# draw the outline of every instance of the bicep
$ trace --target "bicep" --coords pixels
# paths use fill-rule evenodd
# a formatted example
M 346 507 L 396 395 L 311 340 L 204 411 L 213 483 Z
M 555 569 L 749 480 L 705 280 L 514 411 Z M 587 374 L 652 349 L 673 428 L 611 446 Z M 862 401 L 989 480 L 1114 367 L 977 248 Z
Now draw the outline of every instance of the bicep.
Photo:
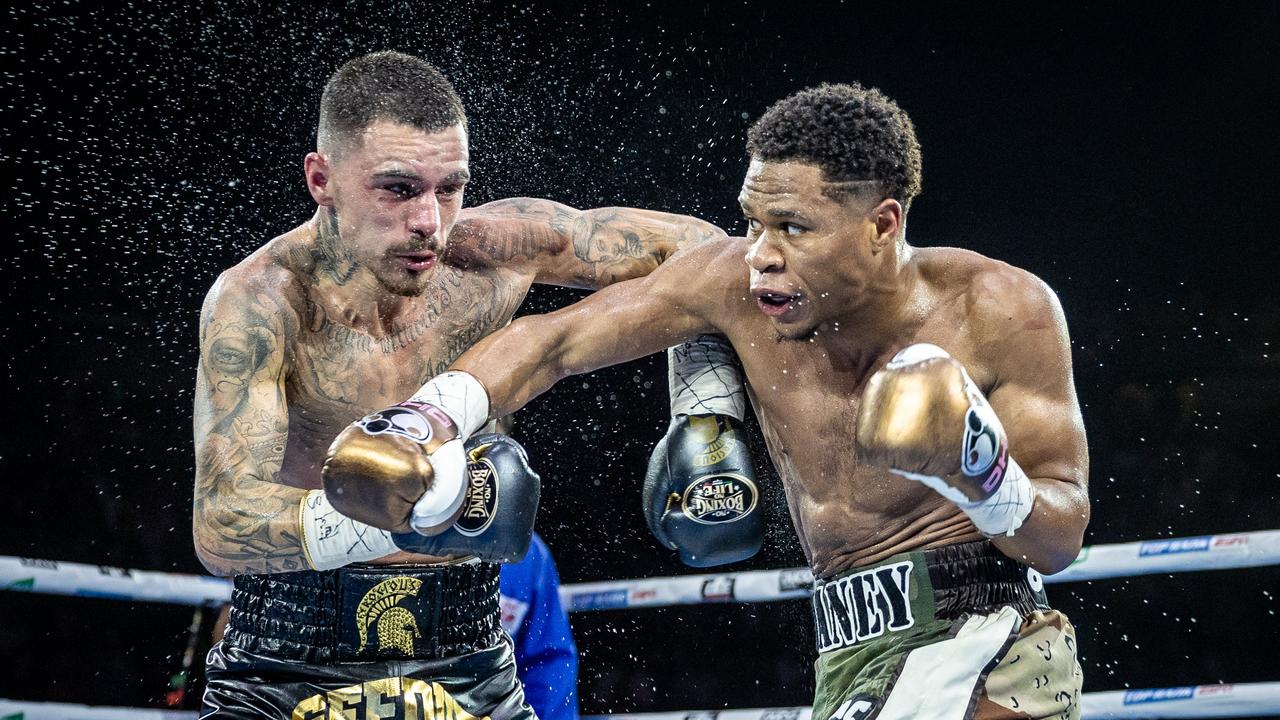
M 564 340 L 560 353 L 561 363 L 568 374 L 580 374 L 604 366 L 632 360 L 664 349 L 703 332 L 715 330 L 676 289 L 669 278 L 651 276 L 610 285 L 576 304 L 553 313 L 556 322 L 564 326 Z
M 214 288 L 202 312 L 194 414 L 194 425 L 198 478 L 207 482 L 227 474 L 248 474 L 268 480 L 281 466 L 288 425 L 284 392 L 285 324 L 279 304 L 259 294 Z
M 525 316 L 473 346 L 453 366 L 477 376 L 489 391 L 493 414 L 500 415 L 518 409 L 566 375 L 578 374 L 651 354 L 700 333 L 715 330 L 694 302 L 702 298 L 696 288 L 701 269 L 691 262 L 673 262 L 647 277 L 613 285 L 567 307 L 545 315 Z
M 989 398 L 1009 437 L 1010 452 L 1030 477 L 1060 480 L 1084 489 L 1087 482 L 1088 454 L 1083 422 L 1074 384 L 1068 333 L 1061 309 L 1051 292 L 1045 287 L 1046 295 L 1036 313 L 1007 337 L 999 350 L 1002 368 L 997 374 L 997 383 Z

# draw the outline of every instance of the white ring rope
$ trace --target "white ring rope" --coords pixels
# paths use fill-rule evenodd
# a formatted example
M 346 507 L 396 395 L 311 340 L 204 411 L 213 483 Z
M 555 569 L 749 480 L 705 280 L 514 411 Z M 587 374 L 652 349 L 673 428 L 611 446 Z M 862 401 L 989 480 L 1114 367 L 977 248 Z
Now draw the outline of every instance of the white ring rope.
M 1153 574 L 1280 565 L 1280 529 L 1087 546 L 1068 569 L 1043 579 L 1047 583 L 1068 582 Z M 808 568 L 779 569 L 567 584 L 561 587 L 562 601 L 571 612 L 605 609 L 719 602 L 760 602 L 807 598 L 814 580 Z M 0 556 L 0 589 L 190 605 L 220 605 L 230 600 L 231 588 L 228 580 L 206 576 L 134 570 L 57 561 Z
M 1097 720 L 1128 718 L 1194 718 L 1255 717 L 1280 713 L 1280 682 L 1229 685 L 1225 684 L 1086 693 L 1081 697 L 1081 720 Z M 582 720 L 810 720 L 811 707 L 787 707 L 781 708 L 746 709 L 583 716 Z
M 231 585 L 228 580 L 206 576 L 177 574 L 97 566 L 78 563 L 0 556 L 0 588 L 40 593 L 194 605 L 221 605 L 231 600 Z
M 1280 530 L 1163 539 L 1085 547 L 1071 566 L 1059 573 L 1042 578 L 1046 584 L 1154 574 L 1280 565 Z M 807 567 L 730 573 L 606 581 L 565 585 L 561 589 L 562 601 L 571 612 L 714 602 L 759 602 L 806 598 L 810 595 L 813 577 Z
M 1085 693 L 1081 699 L 1081 720 L 1099 720 L 1129 718 L 1196 718 L 1255 717 L 1280 713 L 1280 682 L 1229 685 L 1223 684 Z M 142 718 L 146 720 L 195 720 L 196 713 L 192 712 L 85 706 L 56 703 L 18 702 L 0 699 L 0 717 L 16 716 L 25 720 L 123 720 L 127 718 Z M 584 716 L 582 720 L 810 720 L 810 707 L 789 707 L 785 708 L 746 709 Z
M 198 717 L 196 712 L 153 709 L 94 706 L 74 704 L 15 701 L 0 699 L 0 719 L 17 718 L 21 720 L 194 720 Z
M 1067 570 L 1043 579 L 1049 583 L 1204 570 L 1280 565 L 1280 530 L 1164 539 L 1086 547 Z M 0 588 L 19 591 L 192 605 L 219 605 L 230 600 L 231 583 L 214 577 L 123 569 L 74 563 L 0 556 Z M 571 611 L 716 602 L 756 602 L 807 598 L 814 579 L 807 568 L 786 569 L 570 584 L 560 588 L 566 607 Z M 1109 718 L 1205 718 L 1280 714 L 1280 682 L 1227 685 L 1223 684 L 1086 693 L 1082 697 L 1082 717 L 1086 720 Z M 115 720 L 119 718 L 149 718 L 153 720 L 193 720 L 197 714 L 190 712 L 0 700 L 0 717 L 16 716 L 28 720 Z M 810 707 L 796 707 L 597 716 L 601 720 L 810 720 Z

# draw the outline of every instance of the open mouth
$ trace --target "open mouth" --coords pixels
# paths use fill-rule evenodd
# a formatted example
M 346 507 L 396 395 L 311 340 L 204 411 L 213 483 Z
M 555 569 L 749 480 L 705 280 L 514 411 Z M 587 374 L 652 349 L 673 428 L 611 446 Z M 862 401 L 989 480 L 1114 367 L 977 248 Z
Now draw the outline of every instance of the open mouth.
M 801 297 L 797 294 L 788 294 L 769 290 L 757 289 L 752 291 L 762 312 L 772 317 L 780 316 L 792 308 Z

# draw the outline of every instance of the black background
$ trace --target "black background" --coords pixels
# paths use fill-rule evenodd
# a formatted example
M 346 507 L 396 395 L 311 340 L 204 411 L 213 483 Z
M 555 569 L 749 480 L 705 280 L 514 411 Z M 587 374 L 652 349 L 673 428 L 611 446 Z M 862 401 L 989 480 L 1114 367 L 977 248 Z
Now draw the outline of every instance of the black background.
M 190 422 L 199 301 L 219 271 L 311 214 L 300 159 L 311 147 L 320 88 L 338 63 L 369 50 L 395 48 L 431 59 L 456 83 L 471 116 L 473 181 L 468 204 L 523 194 L 582 206 L 623 204 L 696 214 L 741 233 L 735 198 L 744 168 L 744 131 L 769 103 L 807 84 L 853 80 L 881 87 L 913 116 L 924 151 L 924 193 L 912 206 L 909 240 L 919 245 L 961 245 L 1028 268 L 1058 290 L 1072 328 L 1076 374 L 1092 450 L 1090 544 L 1280 527 L 1277 246 L 1278 4 L 1086 3 L 1062 7 L 961 3 L 938 7 L 899 3 L 635 3 L 531 8 L 478 1 L 455 3 L 349 4 L 131 3 L 110 11 L 79 2 L 42 3 L 6 9 L 3 23 L 3 224 L 7 232 L 0 290 L 6 429 L 0 436 L 0 474 L 5 494 L 0 553 L 177 572 L 201 572 L 190 543 L 192 456 Z M 644 529 L 637 488 L 650 447 L 665 427 L 665 365 L 654 358 L 567 381 L 524 413 L 518 430 L 546 480 L 538 524 L 568 582 L 686 572 Z M 811 701 L 813 641 L 805 602 L 576 614 L 584 712 L 802 705 Z M 1279 571 L 1270 568 L 1111 580 L 1051 587 L 1051 599 L 1076 622 L 1088 691 L 1280 679 Z M 0 698 L 157 706 L 180 661 L 191 611 L 178 607 L 0 592 Z M 803 561 L 775 482 L 769 482 L 769 543 L 744 569 L 796 566 Z M 568 291 L 537 289 L 524 311 L 546 310 L 574 299 Z

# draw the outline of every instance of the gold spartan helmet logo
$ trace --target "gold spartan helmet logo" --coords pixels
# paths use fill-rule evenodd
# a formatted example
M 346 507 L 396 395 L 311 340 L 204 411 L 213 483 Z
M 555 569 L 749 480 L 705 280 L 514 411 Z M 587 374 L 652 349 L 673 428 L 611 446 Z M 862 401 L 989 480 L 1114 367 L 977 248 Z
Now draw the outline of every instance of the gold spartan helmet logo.
M 356 612 L 357 627 L 361 640 L 357 652 L 363 651 L 368 641 L 368 632 L 371 625 L 376 628 L 378 648 L 382 650 L 396 649 L 412 657 L 414 640 L 421 636 L 412 612 L 398 605 L 404 598 L 417 596 L 423 581 L 412 577 L 394 577 L 379 583 L 371 588 L 359 602 Z

